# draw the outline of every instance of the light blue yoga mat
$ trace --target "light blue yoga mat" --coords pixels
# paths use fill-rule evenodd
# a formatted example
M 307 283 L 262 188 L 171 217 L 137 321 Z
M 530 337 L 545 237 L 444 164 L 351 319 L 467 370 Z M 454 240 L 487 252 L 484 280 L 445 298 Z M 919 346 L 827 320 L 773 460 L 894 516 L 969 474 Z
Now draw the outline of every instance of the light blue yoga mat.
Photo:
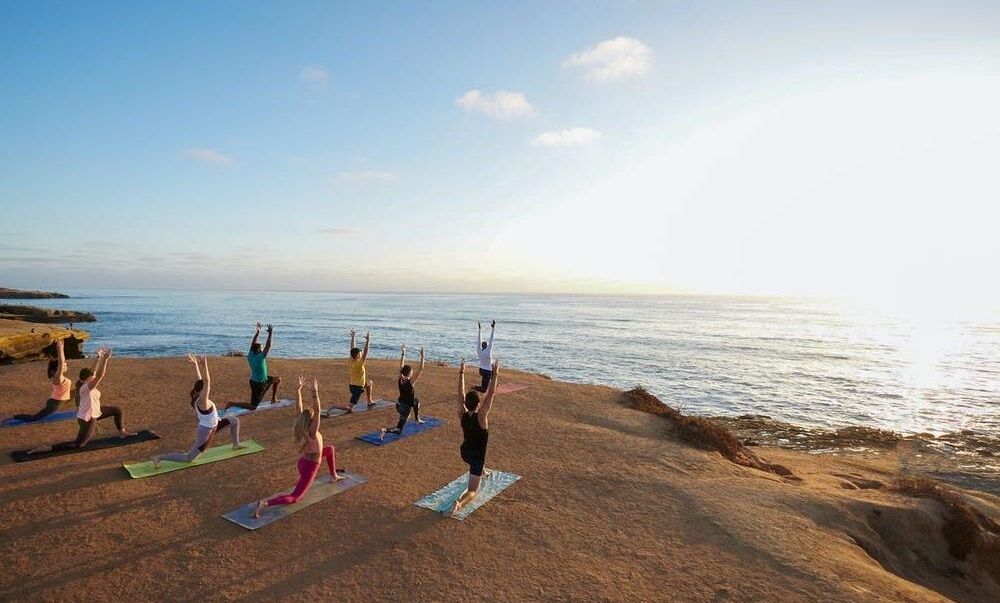
M 380 439 L 380 431 L 376 431 L 362 435 L 357 437 L 357 439 L 379 446 L 385 445 L 444 424 L 438 418 L 426 417 L 424 423 L 420 424 L 410 420 L 404 427 L 401 434 L 390 433 L 386 433 L 383 439 Z
M 262 411 L 288 407 L 294 405 L 296 401 L 289 399 L 282 399 L 273 404 L 267 402 L 263 402 L 254 410 L 238 407 L 233 407 L 226 410 L 218 409 L 219 416 L 223 418 L 245 415 Z
M 60 411 L 47 416 L 37 421 L 23 421 L 11 418 L 3 420 L 0 424 L 3 427 L 12 427 L 42 423 L 49 423 L 74 419 L 76 415 L 76 410 L 70 410 L 68 411 Z
M 349 413 L 345 410 L 338 408 L 331 408 L 324 411 L 323 416 L 329 418 L 350 414 L 354 414 L 371 410 L 380 410 L 391 407 L 395 407 L 395 402 L 389 400 L 381 399 L 375 401 L 370 409 L 366 401 L 361 401 L 353 406 L 353 413 Z
M 249 530 L 254 530 L 274 522 L 313 504 L 367 482 L 367 478 L 360 475 L 344 471 L 337 471 L 348 478 L 337 482 L 331 481 L 331 477 L 327 475 L 317 478 L 305 495 L 295 504 L 270 507 L 263 510 L 260 518 L 253 517 L 257 501 L 242 506 L 223 515 L 224 518 Z M 272 495 L 265 498 L 271 498 L 277 495 Z
M 463 520 L 499 493 L 521 478 L 518 475 L 494 470 L 487 470 L 486 474 L 482 477 L 478 493 L 474 499 L 468 503 L 456 514 L 449 516 L 459 520 Z M 442 513 L 446 513 L 466 488 L 468 483 L 468 474 L 461 476 L 435 492 L 417 501 L 415 505 Z

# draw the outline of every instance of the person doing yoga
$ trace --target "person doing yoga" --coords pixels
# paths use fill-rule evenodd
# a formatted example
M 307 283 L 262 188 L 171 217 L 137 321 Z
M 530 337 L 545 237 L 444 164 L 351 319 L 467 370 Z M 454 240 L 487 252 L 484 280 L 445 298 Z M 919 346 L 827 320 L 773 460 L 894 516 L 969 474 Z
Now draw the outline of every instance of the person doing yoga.
M 297 394 L 297 407 L 298 413 L 294 427 L 294 439 L 301 444 L 301 456 L 298 461 L 299 480 L 291 494 L 280 495 L 267 500 L 263 499 L 259 500 L 254 511 L 254 517 L 258 519 L 265 508 L 273 506 L 294 504 L 306 494 L 318 474 L 322 459 L 326 461 L 333 481 L 339 481 L 347 478 L 336 471 L 335 448 L 331 445 L 323 446 L 323 437 L 319 430 L 320 425 L 321 405 L 318 389 L 318 380 L 313 379 L 313 402 L 310 408 L 304 408 L 302 398 L 302 389 L 306 381 L 300 376 Z
M 102 348 L 97 351 L 97 358 L 93 369 L 84 368 L 80 372 L 77 384 L 79 402 L 77 414 L 78 434 L 75 440 L 43 446 L 28 451 L 29 454 L 86 447 L 94 435 L 98 421 L 108 418 L 113 418 L 120 437 L 124 438 L 135 434 L 124 429 L 123 411 L 119 407 L 102 405 L 99 387 L 106 374 L 107 364 L 112 351 Z
M 197 427 L 194 443 L 188 452 L 179 452 L 157 455 L 152 458 L 153 465 L 158 469 L 164 460 L 190 463 L 198 458 L 206 449 L 212 438 L 219 430 L 229 427 L 233 451 L 245 448 L 240 443 L 240 423 L 237 417 L 220 419 L 216 406 L 209 397 L 211 388 L 211 378 L 206 355 L 201 355 L 201 361 L 204 367 L 204 375 L 199 365 L 198 359 L 192 354 L 188 354 L 188 361 L 193 364 L 196 372 L 197 378 L 190 392 L 190 403 L 195 412 Z
M 259 406 L 268 390 L 271 389 L 271 404 L 276 403 L 278 387 L 281 381 L 279 377 L 268 373 L 267 357 L 271 347 L 274 328 L 272 324 L 267 324 L 267 337 L 263 349 L 258 341 L 262 325 L 259 321 L 256 325 L 256 330 L 247 355 L 247 360 L 250 370 L 250 377 L 249 382 L 251 395 L 250 404 L 234 402 L 226 404 L 226 408 L 237 407 L 254 410 Z
M 341 407 L 348 412 L 353 412 L 353 408 L 364 392 L 369 408 L 374 405 L 373 396 L 373 381 L 367 379 L 365 363 L 369 353 L 371 338 L 370 333 L 366 333 L 364 346 L 363 350 L 356 347 L 356 331 L 352 328 L 349 332 L 350 338 L 350 357 L 347 362 L 348 366 L 350 399 L 346 407 Z
M 491 323 L 491 331 L 488 342 L 482 339 L 482 322 L 478 323 L 479 330 L 477 338 L 477 351 L 479 362 L 479 373 L 482 380 L 481 385 L 473 388 L 481 392 L 486 392 L 491 379 L 493 362 L 492 355 L 495 333 L 496 322 L 494 318 Z
M 33 422 L 38 421 L 56 412 L 62 404 L 69 401 L 71 396 L 72 381 L 65 375 L 67 368 L 64 349 L 64 341 L 60 339 L 54 342 L 57 354 L 57 359 L 48 361 L 47 376 L 52 386 L 50 397 L 43 408 L 34 414 L 16 414 L 7 418 L 24 422 Z
M 396 428 L 383 428 L 380 432 L 380 440 L 387 433 L 401 434 L 412 410 L 416 423 L 425 423 L 419 416 L 419 401 L 415 393 L 414 386 L 420 378 L 425 365 L 425 355 L 424 348 L 420 347 L 420 364 L 415 374 L 411 366 L 405 364 L 405 353 L 406 349 L 405 344 L 401 346 L 400 373 L 398 380 L 399 397 L 397 401 L 396 408 L 400 416 Z
M 460 367 L 458 392 L 460 399 L 458 410 L 463 436 L 463 441 L 460 450 L 462 460 L 469 464 L 469 476 L 467 488 L 458 498 L 449 512 L 452 515 L 475 498 L 483 475 L 489 434 L 488 418 L 493 402 L 499 374 L 499 362 L 495 360 L 491 367 L 491 378 L 483 400 L 480 400 L 480 392 L 475 388 L 465 391 L 465 358 L 463 357 Z

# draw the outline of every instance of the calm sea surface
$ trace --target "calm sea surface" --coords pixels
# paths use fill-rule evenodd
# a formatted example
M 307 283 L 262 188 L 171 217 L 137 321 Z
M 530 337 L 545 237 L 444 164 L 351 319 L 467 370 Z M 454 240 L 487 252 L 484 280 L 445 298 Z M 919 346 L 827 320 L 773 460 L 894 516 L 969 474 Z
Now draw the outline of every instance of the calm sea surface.
M 701 414 L 762 414 L 805 425 L 837 427 L 849 424 L 876 425 L 908 433 L 925 431 L 939 433 L 965 429 L 1000 435 L 1000 312 L 971 319 L 898 318 L 891 312 L 864 311 L 831 302 L 754 298 L 669 296 L 663 297 L 616 297 L 249 292 L 68 290 L 72 300 L 38 300 L 36 305 L 90 311 L 99 322 L 80 326 L 92 332 L 88 350 L 107 345 L 123 356 L 173 356 L 190 352 L 216 354 L 247 347 L 256 321 L 275 323 L 277 330 L 272 355 L 279 357 L 345 357 L 348 327 L 373 332 L 373 356 L 397 355 L 400 343 L 426 347 L 430 358 L 456 363 L 460 356 L 475 357 L 476 320 L 498 319 L 495 353 L 507 366 L 542 373 L 561 380 L 604 384 L 627 388 L 641 383 L 670 405 Z

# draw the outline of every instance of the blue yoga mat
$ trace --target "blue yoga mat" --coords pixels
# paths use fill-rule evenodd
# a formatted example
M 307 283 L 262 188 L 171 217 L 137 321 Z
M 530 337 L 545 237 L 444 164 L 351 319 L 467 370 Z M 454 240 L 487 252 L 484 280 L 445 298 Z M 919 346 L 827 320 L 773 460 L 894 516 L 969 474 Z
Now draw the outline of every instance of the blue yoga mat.
M 487 470 L 486 474 L 482 477 L 477 495 L 471 502 L 467 504 L 455 515 L 449 516 L 455 519 L 463 520 L 498 494 L 521 478 L 518 475 L 495 470 Z M 413 504 L 441 513 L 447 512 L 465 489 L 468 483 L 468 475 L 464 474 L 435 492 L 421 499 Z
M 4 419 L 0 424 L 3 427 L 12 427 L 42 423 L 48 423 L 74 419 L 76 415 L 76 410 L 71 410 L 69 411 L 62 411 L 54 413 L 37 421 L 28 422 L 15 419 Z
M 385 434 L 384 439 L 380 440 L 379 437 L 380 431 L 376 431 L 362 435 L 357 437 L 357 439 L 379 446 L 388 444 L 435 427 L 438 427 L 444 423 L 440 420 L 435 418 L 427 417 L 423 424 L 419 424 L 412 420 L 405 425 L 401 434 L 389 433 Z

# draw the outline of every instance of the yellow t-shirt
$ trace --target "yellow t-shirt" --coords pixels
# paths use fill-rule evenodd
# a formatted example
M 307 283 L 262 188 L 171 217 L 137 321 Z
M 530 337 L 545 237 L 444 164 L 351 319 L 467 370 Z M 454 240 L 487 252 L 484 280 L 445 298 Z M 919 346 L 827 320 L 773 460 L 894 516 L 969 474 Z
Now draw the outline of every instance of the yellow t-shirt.
M 360 386 L 364 387 L 367 382 L 365 365 L 363 360 L 359 357 L 358 359 L 348 358 L 348 362 L 350 379 L 350 385 Z

